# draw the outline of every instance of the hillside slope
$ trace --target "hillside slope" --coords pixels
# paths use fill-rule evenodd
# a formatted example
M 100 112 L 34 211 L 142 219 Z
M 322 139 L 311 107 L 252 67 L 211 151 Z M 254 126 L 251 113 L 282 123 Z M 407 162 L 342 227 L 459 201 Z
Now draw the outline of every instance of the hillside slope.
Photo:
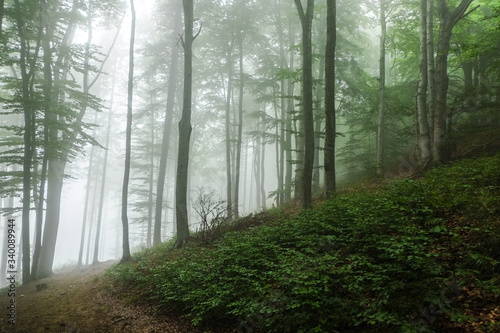
M 242 221 L 222 237 L 212 241 L 196 242 L 181 251 L 171 251 L 168 244 L 137 254 L 133 263 L 116 267 L 109 271 L 109 285 L 120 295 L 126 295 L 139 304 L 155 304 L 161 313 L 187 316 L 195 324 L 209 330 L 260 332 L 500 332 L 500 273 L 500 155 L 465 159 L 431 171 L 419 180 L 396 180 L 374 189 L 354 189 L 329 201 L 318 203 L 313 210 L 296 213 L 276 210 Z M 250 223 L 251 227 L 242 230 L 241 223 Z M 260 226 L 254 226 L 260 220 L 265 221 Z

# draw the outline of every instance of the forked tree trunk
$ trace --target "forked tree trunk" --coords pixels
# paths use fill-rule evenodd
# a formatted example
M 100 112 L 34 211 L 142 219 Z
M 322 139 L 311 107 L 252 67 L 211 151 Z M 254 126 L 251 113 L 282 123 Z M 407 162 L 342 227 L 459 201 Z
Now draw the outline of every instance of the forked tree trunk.
M 439 29 L 438 44 L 436 62 L 436 106 L 434 124 L 433 163 L 438 164 L 445 162 L 448 156 L 447 139 L 446 115 L 447 111 L 447 102 L 448 82 L 447 63 L 451 37 L 453 28 L 464 16 L 465 12 L 473 0 L 462 0 L 460 4 L 451 12 L 448 7 L 448 1 L 444 0 L 438 0 L 438 9 L 440 25 Z

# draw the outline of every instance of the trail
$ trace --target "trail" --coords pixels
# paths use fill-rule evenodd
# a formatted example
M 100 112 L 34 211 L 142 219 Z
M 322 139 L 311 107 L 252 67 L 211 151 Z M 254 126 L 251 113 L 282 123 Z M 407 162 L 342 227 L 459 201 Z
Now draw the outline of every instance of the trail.
M 156 315 L 153 308 L 130 305 L 125 301 L 111 295 L 104 287 L 104 283 L 100 277 L 108 267 L 116 262 L 109 261 L 88 266 L 68 268 L 48 278 L 39 280 L 16 288 L 16 325 L 7 323 L 8 306 L 11 299 L 4 291 L 0 296 L 1 321 L 0 328 L 0 333 L 15 332 L 31 333 L 48 332 L 94 333 L 99 332 L 180 332 L 193 333 L 199 331 L 180 319 Z

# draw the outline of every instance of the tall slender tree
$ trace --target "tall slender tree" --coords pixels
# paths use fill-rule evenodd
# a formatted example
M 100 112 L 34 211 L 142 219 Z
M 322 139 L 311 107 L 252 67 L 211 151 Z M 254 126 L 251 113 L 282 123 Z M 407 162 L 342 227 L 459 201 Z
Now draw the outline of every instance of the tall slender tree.
M 136 15 L 134 3 L 134 0 L 130 0 L 131 16 L 132 14 L 131 25 L 130 43 L 129 54 L 129 63 L 128 86 L 127 115 L 126 140 L 125 167 L 122 194 L 122 205 L 121 216 L 123 233 L 122 234 L 122 257 L 120 262 L 128 262 L 131 258 L 129 239 L 129 225 L 127 212 L 128 198 L 128 191 L 130 174 L 131 154 L 131 136 L 132 128 L 133 106 L 134 69 L 134 57 L 135 35 Z
M 193 0 L 183 0 L 184 18 L 184 28 L 185 28 L 183 41 L 184 55 L 184 77 L 183 100 L 183 106 L 181 119 L 179 123 L 179 140 L 177 166 L 176 189 L 176 216 L 177 238 L 175 246 L 177 248 L 183 247 L 189 241 L 189 228 L 187 202 L 188 172 L 190 144 L 190 139 L 192 128 L 191 124 L 192 100 L 192 47 L 195 36 L 193 35 L 194 15 Z
M 312 177 L 314 161 L 314 127 L 313 104 L 313 86 L 312 63 L 312 25 L 314 9 L 314 0 L 307 0 L 306 10 L 305 11 L 300 0 L 294 0 L 297 8 L 302 28 L 302 114 L 304 145 L 304 157 L 302 175 L 302 207 L 307 209 L 312 207 Z
M 434 42 L 434 0 L 427 0 L 427 12 L 426 19 L 427 25 L 426 29 L 427 47 L 427 64 L 428 76 L 427 74 L 428 82 L 428 115 L 429 137 L 431 148 L 432 150 L 434 139 L 434 129 L 433 131 L 435 115 L 436 99 L 435 74 Z
M 419 157 L 421 165 L 425 165 L 432 157 L 431 152 L 431 145 L 429 127 L 428 122 L 427 101 L 428 73 L 427 33 L 427 0 L 421 0 L 420 5 L 420 75 L 417 94 L 417 117 L 418 137 Z
M 387 29 L 385 0 L 379 0 L 380 11 L 379 16 L 380 26 L 381 30 L 379 52 L 379 111 L 377 137 L 377 167 L 379 175 L 383 173 L 384 157 L 385 133 L 386 103 L 386 87 L 385 89 L 386 81 L 386 39 Z
M 241 159 L 242 144 L 243 126 L 243 108 L 244 86 L 244 78 L 243 55 L 243 43 L 245 35 L 241 30 L 238 34 L 239 65 L 239 88 L 238 111 L 237 140 L 236 155 L 235 175 L 234 194 L 234 214 L 235 218 L 239 218 L 239 195 L 240 181 Z
M 324 161 L 325 175 L 325 192 L 328 198 L 335 193 L 336 187 L 335 164 L 335 146 L 336 132 L 335 97 L 335 60 L 336 38 L 336 0 L 327 0 L 327 35 L 325 55 L 325 143 Z

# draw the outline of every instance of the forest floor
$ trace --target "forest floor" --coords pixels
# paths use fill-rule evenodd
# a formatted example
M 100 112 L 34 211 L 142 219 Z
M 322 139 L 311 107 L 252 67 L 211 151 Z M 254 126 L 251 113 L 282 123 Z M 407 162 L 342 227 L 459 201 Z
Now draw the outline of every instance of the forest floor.
M 141 307 L 134 305 L 110 295 L 108 289 L 103 287 L 103 282 L 100 277 L 108 267 L 115 263 L 113 260 L 88 266 L 67 268 L 48 278 L 36 281 L 16 288 L 16 325 L 7 322 L 7 308 L 11 299 L 6 292 L 2 292 L 0 299 L 1 318 L 0 333 L 15 332 L 35 333 L 42 332 L 54 333 L 59 332 L 83 333 L 106 332 L 167 332 L 192 333 L 201 332 L 187 322 L 175 317 L 155 316 L 153 308 Z

